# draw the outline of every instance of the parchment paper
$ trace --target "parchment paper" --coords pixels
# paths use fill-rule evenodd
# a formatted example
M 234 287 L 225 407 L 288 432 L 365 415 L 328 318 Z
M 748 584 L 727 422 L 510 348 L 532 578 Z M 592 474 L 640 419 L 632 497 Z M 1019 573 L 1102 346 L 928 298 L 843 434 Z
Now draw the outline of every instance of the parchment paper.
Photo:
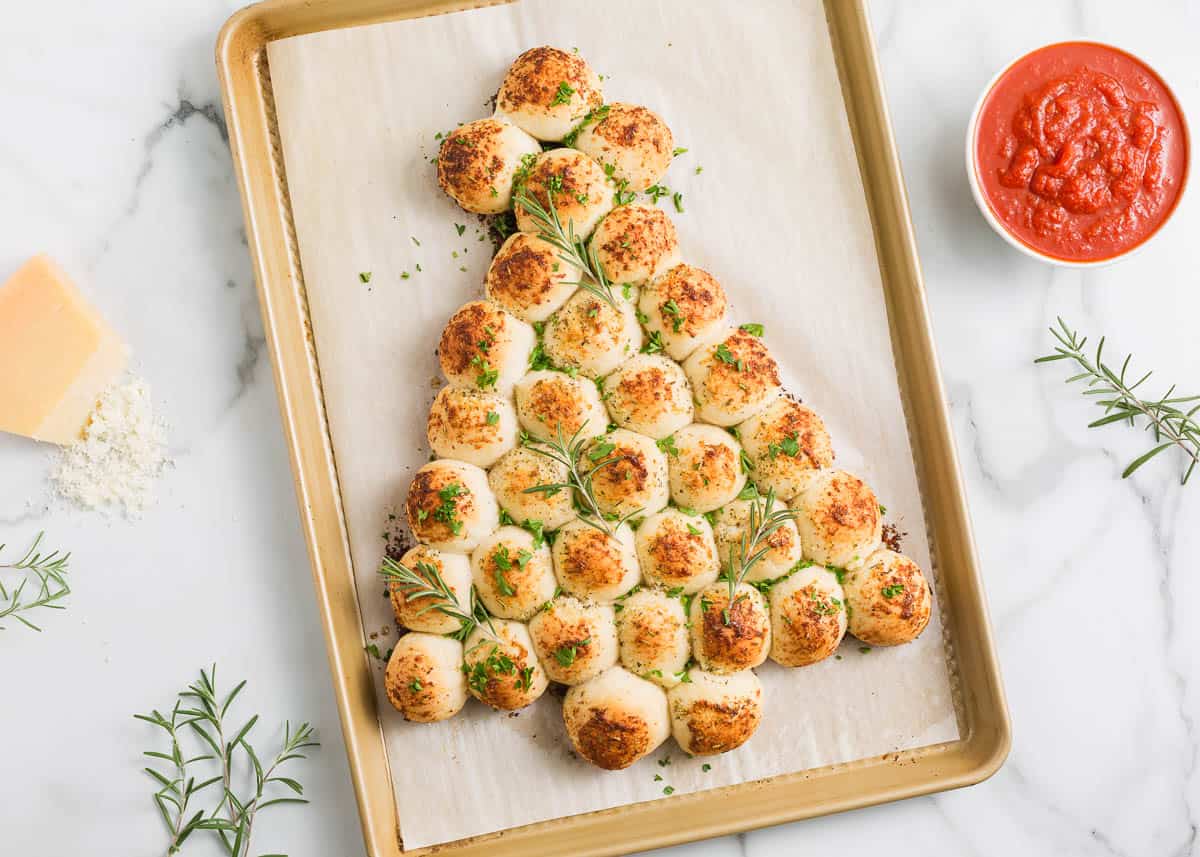
M 686 212 L 675 217 L 685 259 L 713 272 L 727 287 L 737 322 L 761 321 L 790 388 L 823 415 L 832 433 L 839 465 L 868 479 L 906 536 L 903 549 L 929 570 L 923 514 L 897 384 L 873 239 L 821 3 L 816 0 L 746 4 L 689 0 L 525 0 L 518 4 L 294 38 L 271 44 L 269 56 L 291 197 L 365 626 L 374 635 L 392 623 L 377 573 L 386 514 L 401 501 L 413 471 L 429 458 L 423 427 L 439 374 L 434 351 L 442 326 L 457 306 L 480 295 L 491 248 L 477 224 L 439 191 L 429 159 L 436 151 L 435 133 L 490 113 L 487 103 L 515 55 L 534 45 L 576 46 L 604 78 L 606 98 L 648 105 L 664 116 L 687 153 L 677 158 L 664 182 L 682 193 Z M 798 671 L 763 665 L 767 712 L 758 734 L 740 750 L 711 760 L 690 760 L 671 742 L 626 772 L 603 772 L 570 756 L 557 698 L 549 694 L 518 716 L 503 716 L 473 702 L 451 721 L 432 726 L 404 723 L 378 689 L 404 844 L 411 848 L 598 809 L 663 798 L 665 785 L 681 794 L 953 740 L 959 737 L 937 610 L 928 630 L 914 645 L 866 653 L 849 637 L 836 658 Z M 377 639 L 383 651 L 395 641 L 394 631 Z

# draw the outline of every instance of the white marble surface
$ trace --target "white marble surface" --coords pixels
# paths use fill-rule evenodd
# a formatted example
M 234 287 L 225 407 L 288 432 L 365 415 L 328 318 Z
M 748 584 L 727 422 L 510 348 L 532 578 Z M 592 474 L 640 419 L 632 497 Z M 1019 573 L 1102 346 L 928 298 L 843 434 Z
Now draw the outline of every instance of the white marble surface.
M 260 742 L 283 717 L 312 719 L 325 743 L 301 774 L 313 805 L 263 816 L 255 849 L 353 857 L 363 852 L 262 336 L 211 59 L 214 33 L 236 4 L 206 0 L 101 4 L 56 1 L 6 7 L 0 34 L 0 272 L 39 249 L 59 257 L 131 343 L 169 423 L 174 466 L 162 482 L 159 506 L 134 523 L 66 510 L 46 489 L 47 455 L 32 444 L 0 437 L 0 542 L 23 543 L 41 528 L 75 553 L 74 591 L 67 611 L 46 617 L 44 635 L 13 628 L 0 636 L 0 851 L 18 856 L 161 854 L 162 840 L 138 754 L 153 739 L 131 713 L 169 704 L 174 691 L 213 659 L 228 677 L 248 676 L 247 704 L 263 714 Z M 1160 459 L 1124 483 L 1117 476 L 1143 439 L 1121 428 L 1086 431 L 1087 407 L 1060 383 L 1063 371 L 1030 365 L 1048 347 L 1044 329 L 1057 312 L 1193 391 L 1200 390 L 1197 340 L 1200 203 L 1195 188 L 1167 232 L 1133 261 L 1085 274 L 1049 269 L 1020 257 L 989 232 L 970 201 L 961 164 L 964 123 L 980 89 L 997 67 L 1026 47 L 1075 35 L 1108 39 L 1145 54 L 1169 77 L 1194 119 L 1200 115 L 1200 7 L 1194 2 L 1136 3 L 1140 22 L 1129 22 L 1126 2 L 924 3 L 876 0 L 872 8 L 1014 721 L 1014 752 L 998 776 L 976 788 L 659 852 L 686 857 L 887 852 L 899 855 L 1179 855 L 1193 853 L 1200 810 L 1196 724 L 1200 706 L 1200 631 L 1190 625 L 1188 607 L 1200 594 L 1200 486 L 1180 490 L 1172 460 Z M 186 853 L 218 853 L 199 840 Z

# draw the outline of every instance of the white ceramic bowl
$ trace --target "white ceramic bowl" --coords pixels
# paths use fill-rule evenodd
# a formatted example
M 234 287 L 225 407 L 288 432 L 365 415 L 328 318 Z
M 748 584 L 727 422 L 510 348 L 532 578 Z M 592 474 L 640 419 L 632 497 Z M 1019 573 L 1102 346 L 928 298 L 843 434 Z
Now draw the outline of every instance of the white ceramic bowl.
M 1190 132 L 1179 101 L 1173 90 L 1156 68 L 1140 56 L 1122 48 L 1093 39 L 1065 39 L 1035 47 L 1022 53 L 1003 66 L 989 81 L 982 91 L 974 107 L 967 127 L 965 159 L 968 182 L 978 208 L 985 220 L 1000 237 L 1010 245 L 1029 257 L 1057 266 L 1068 268 L 1098 268 L 1129 258 L 1147 246 L 1162 233 L 1181 205 L 1191 171 L 1192 156 Z M 1084 261 L 1067 260 L 1040 252 L 1014 236 L 992 211 L 979 177 L 975 155 L 980 115 L 985 102 L 1000 78 L 1019 62 L 1035 52 L 1054 45 L 1072 42 L 1084 42 L 1106 47 L 1126 55 L 1150 69 L 1171 95 L 1179 112 L 1184 132 L 1187 169 L 1171 212 L 1146 239 L 1121 253 L 1104 259 Z

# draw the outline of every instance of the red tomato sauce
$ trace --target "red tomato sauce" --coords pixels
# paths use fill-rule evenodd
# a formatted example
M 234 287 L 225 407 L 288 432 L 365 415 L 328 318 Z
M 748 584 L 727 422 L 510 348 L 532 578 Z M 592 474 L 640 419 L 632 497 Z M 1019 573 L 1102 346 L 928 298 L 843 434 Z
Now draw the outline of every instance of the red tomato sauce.
M 976 170 L 992 213 L 1017 240 L 1037 251 L 1067 261 L 1099 261 L 1121 254 L 1146 241 L 1172 213 L 1185 183 L 1188 166 L 1187 128 L 1176 100 L 1164 82 L 1141 61 L 1117 49 L 1097 43 L 1069 42 L 1046 46 L 1021 58 L 1003 73 L 986 96 L 978 120 L 975 148 Z

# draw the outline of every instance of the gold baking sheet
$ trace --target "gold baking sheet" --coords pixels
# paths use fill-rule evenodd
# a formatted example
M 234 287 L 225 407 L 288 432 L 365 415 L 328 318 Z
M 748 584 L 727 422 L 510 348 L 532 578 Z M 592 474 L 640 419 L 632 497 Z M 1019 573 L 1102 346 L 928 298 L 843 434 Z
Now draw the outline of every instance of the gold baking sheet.
M 928 333 L 912 241 L 862 7 L 838 2 L 828 8 L 847 107 L 875 231 L 900 386 L 905 398 L 920 481 L 939 490 L 926 492 L 926 517 L 941 582 L 940 594 L 958 664 L 961 739 L 939 747 L 774 778 L 769 781 L 564 819 L 446 846 L 468 853 L 486 841 L 516 854 L 536 831 L 540 853 L 617 853 L 899 797 L 980 779 L 997 766 L 1007 745 L 1007 724 L 984 616 L 958 477 Z M 348 547 L 316 363 L 307 326 L 307 306 L 283 173 L 264 46 L 272 40 L 318 29 L 389 20 L 456 8 L 455 4 L 282 4 L 254 7 L 232 20 L 223 33 L 219 53 L 235 157 L 246 202 L 247 221 L 309 544 L 368 846 L 374 854 L 396 853 L 396 820 L 373 694 L 349 564 Z

